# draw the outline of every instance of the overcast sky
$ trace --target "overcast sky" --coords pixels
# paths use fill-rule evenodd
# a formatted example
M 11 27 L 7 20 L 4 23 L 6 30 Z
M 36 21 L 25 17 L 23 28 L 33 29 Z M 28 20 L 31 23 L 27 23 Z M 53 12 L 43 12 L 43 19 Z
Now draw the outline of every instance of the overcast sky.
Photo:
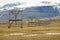
M 2 5 L 9 3 L 14 3 L 19 2 L 23 4 L 23 5 L 20 6 L 25 7 L 23 6 L 27 7 L 40 5 L 42 4 L 38 4 L 41 2 L 44 1 L 50 2 L 54 4 L 55 3 L 60 3 L 60 0 L 0 0 L 0 6 L 4 6 Z

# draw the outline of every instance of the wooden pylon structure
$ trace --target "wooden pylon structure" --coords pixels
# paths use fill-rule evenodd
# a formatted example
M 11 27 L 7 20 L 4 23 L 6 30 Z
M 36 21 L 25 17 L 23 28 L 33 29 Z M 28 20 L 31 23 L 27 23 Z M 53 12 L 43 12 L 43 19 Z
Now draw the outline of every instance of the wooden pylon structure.
M 22 11 L 23 10 L 15 9 L 11 9 L 13 10 L 9 10 L 9 24 L 8 28 L 11 28 L 13 23 L 14 25 L 15 23 L 15 27 L 18 27 L 16 26 L 17 22 L 19 22 L 18 25 L 19 27 L 23 28 L 23 24 L 22 13 L 21 13 Z M 18 14 L 21 14 L 20 17 L 19 18 L 21 19 L 17 19 Z M 15 18 L 11 18 L 12 14 L 14 17 Z

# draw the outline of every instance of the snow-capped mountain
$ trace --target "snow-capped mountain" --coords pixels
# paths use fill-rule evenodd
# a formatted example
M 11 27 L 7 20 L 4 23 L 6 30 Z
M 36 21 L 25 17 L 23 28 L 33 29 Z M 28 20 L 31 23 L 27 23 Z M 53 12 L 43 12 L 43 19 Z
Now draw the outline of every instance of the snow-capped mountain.
M 35 5 L 33 6 L 33 5 L 28 6 L 27 5 L 26 6 L 19 3 L 11 3 L 11 4 L 6 4 L 0 8 L 0 11 L 1 9 L 4 9 L 0 12 L 0 20 L 1 22 L 8 22 L 8 17 L 9 17 L 8 10 L 7 9 L 9 9 L 9 8 L 14 9 L 16 6 L 17 8 L 23 8 L 24 9 L 22 13 L 24 19 L 28 19 L 30 15 L 31 16 L 31 15 L 38 18 L 53 18 L 54 17 L 60 16 L 60 6 L 59 6 L 59 3 L 53 5 L 52 3 L 48 3 L 46 4 L 46 2 L 39 3 L 39 5 Z M 18 18 L 20 18 L 21 14 L 18 15 Z M 11 15 L 12 18 L 14 17 Z M 25 9 L 24 8 L 25 8 Z M 6 10 L 5 9 L 6 9 Z M 4 10 L 5 10 L 5 11 Z
M 23 3 L 17 2 L 11 3 L 7 3 L 0 7 L 0 11 L 9 10 L 9 9 L 20 8 L 24 9 L 27 8 L 40 6 L 51 6 L 58 7 L 59 10 L 60 6 L 60 3 L 54 3 L 46 1 L 41 1 L 43 2 L 34 3 L 30 3 L 26 2 L 28 3 L 22 2 Z
M 22 4 L 18 2 L 16 3 L 10 3 L 6 4 L 1 7 L 0 8 L 1 11 L 12 9 L 19 5 L 20 5 Z

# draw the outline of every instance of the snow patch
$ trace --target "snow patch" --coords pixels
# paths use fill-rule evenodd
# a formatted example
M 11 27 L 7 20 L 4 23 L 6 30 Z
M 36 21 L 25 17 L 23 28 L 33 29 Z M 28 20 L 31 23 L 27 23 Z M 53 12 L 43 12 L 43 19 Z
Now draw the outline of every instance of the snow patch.
M 60 33 L 46 33 L 46 35 L 60 35 Z
M 37 36 L 39 34 L 35 34 L 23 33 L 12 33 L 8 34 L 4 34 L 3 36 L 22 36 L 26 37 L 31 36 Z

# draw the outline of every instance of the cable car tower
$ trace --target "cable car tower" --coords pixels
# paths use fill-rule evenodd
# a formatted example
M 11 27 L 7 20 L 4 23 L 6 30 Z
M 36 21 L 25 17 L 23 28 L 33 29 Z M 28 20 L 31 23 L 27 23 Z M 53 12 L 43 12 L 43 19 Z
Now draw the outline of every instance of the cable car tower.
M 13 23 L 13 26 L 15 23 L 15 28 L 18 21 L 19 22 L 18 25 L 19 27 L 23 28 L 23 24 L 22 13 L 21 14 L 22 10 L 16 9 L 11 9 L 13 10 L 9 10 L 9 24 L 8 28 L 11 28 Z M 18 18 L 18 14 L 20 14 L 19 20 Z M 11 17 L 13 14 L 13 18 Z

